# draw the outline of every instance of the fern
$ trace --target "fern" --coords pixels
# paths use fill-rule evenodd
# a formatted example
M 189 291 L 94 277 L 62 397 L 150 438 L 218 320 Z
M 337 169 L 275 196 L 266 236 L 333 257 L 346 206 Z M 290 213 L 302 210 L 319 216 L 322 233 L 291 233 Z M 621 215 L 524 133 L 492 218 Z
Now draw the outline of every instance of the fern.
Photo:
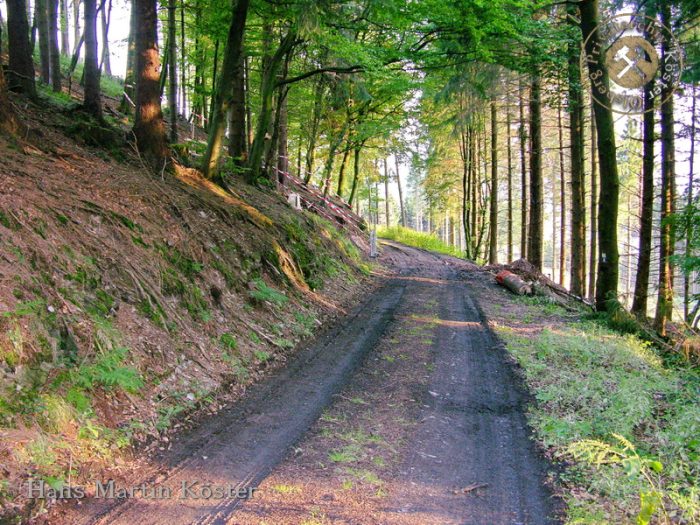
M 612 434 L 618 444 L 614 445 L 598 440 L 589 439 L 572 443 L 568 448 L 568 452 L 576 458 L 597 467 L 604 465 L 620 465 L 628 477 L 635 479 L 642 478 L 650 490 L 640 490 L 640 508 L 636 518 L 637 525 L 648 525 L 655 514 L 660 509 L 664 517 L 664 523 L 668 523 L 668 515 L 664 505 L 664 499 L 667 495 L 663 491 L 657 479 L 657 475 L 664 469 L 661 462 L 655 459 L 640 456 L 635 447 L 627 438 L 618 434 Z
M 125 366 L 123 363 L 127 356 L 128 349 L 121 347 L 117 347 L 102 354 L 94 363 L 82 365 L 69 373 L 69 380 L 76 387 L 87 390 L 99 385 L 109 389 L 121 389 L 132 393 L 138 391 L 143 385 L 143 381 L 137 369 L 131 366 Z
M 288 297 L 282 293 L 270 287 L 261 279 L 259 278 L 252 280 L 256 288 L 249 292 L 250 297 L 255 300 L 261 302 L 268 302 L 278 306 L 282 306 L 288 301 Z

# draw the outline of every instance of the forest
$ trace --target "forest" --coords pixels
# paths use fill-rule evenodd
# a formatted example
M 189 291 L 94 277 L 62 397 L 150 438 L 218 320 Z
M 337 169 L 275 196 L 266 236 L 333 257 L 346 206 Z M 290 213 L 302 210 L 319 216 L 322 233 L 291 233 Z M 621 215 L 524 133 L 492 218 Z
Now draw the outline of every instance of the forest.
M 506 434 L 479 435 L 481 448 L 474 452 L 463 434 L 453 450 L 436 446 L 419 454 L 470 471 L 462 452 L 490 460 L 508 447 L 517 457 L 509 465 L 481 464 L 484 476 L 448 490 L 488 513 L 499 510 L 498 476 L 522 460 L 527 478 L 514 488 L 531 510 L 566 516 L 567 523 L 699 523 L 698 363 L 700 359 L 700 182 L 697 172 L 700 117 L 700 0 L 0 0 L 0 473 L 0 519 L 44 515 L 44 504 L 24 501 L 19 486 L 34 476 L 59 487 L 105 472 L 119 480 L 160 479 L 162 464 L 141 468 L 123 451 L 141 446 L 175 465 L 165 476 L 174 484 L 187 469 L 214 477 L 254 454 L 225 448 L 218 435 L 238 425 L 264 440 L 265 470 L 299 475 L 277 455 L 303 438 L 290 461 L 306 462 L 304 490 L 283 478 L 258 500 L 266 511 L 299 513 L 298 523 L 414 523 L 382 514 L 397 460 L 425 443 L 447 443 L 441 428 L 422 441 L 411 432 L 427 421 L 446 421 L 458 412 L 481 430 L 510 417 Z M 248 386 L 287 373 L 270 390 L 289 411 L 242 420 L 224 408 L 246 398 Z M 520 264 L 564 298 L 560 303 L 509 294 L 491 275 Z M 316 349 L 320 361 L 285 367 L 322 327 L 337 323 L 331 334 L 371 381 L 359 382 L 333 346 Z M 142 511 L 137 501 L 114 511 L 94 502 L 45 518 L 45 523 L 85 523 L 89 513 L 130 524 Z M 172 445 L 196 414 L 208 414 L 201 440 L 214 443 L 217 472 L 197 444 Z M 349 516 L 329 522 L 305 499 L 325 498 L 326 485 L 334 484 Z M 167 523 L 191 523 L 225 510 L 192 505 Z M 562 466 L 552 492 L 539 460 Z M 300 389 L 292 380 L 307 366 L 318 388 Z M 370 232 L 382 238 L 379 261 L 366 258 Z M 405 505 L 424 499 L 414 488 L 403 495 Z M 241 523 L 259 523 L 255 508 L 241 515 Z M 483 523 L 514 523 L 507 511 Z M 362 296 L 370 307 L 345 319 Z M 434 495 L 438 511 L 453 509 L 440 495 Z M 443 359 L 453 350 L 459 375 Z M 403 439 L 394 451 L 392 432 Z
M 133 120 L 133 143 L 155 171 L 167 170 L 172 162 L 189 163 L 225 187 L 236 174 L 249 183 L 284 185 L 288 174 L 342 199 L 371 223 L 433 232 L 473 261 L 496 263 L 523 257 L 578 296 L 591 298 L 600 310 L 613 300 L 641 317 L 651 315 L 660 334 L 674 315 L 694 327 L 700 318 L 695 283 L 697 261 L 695 169 L 698 5 L 695 1 L 622 3 L 570 2 L 553 5 L 528 1 L 468 2 L 259 2 L 138 2 L 121 6 L 114 0 L 98 2 L 7 1 L 3 15 L 6 89 L 37 99 L 48 88 L 61 93 L 63 76 L 82 86 L 84 111 L 102 125 L 110 125 L 101 103 L 100 78 L 124 86 L 119 108 Z M 591 77 L 604 62 L 581 61 L 593 48 L 600 20 L 632 12 L 642 20 L 657 20 L 663 30 L 656 39 L 661 69 L 683 55 L 670 82 L 645 82 L 635 112 L 626 112 L 591 96 Z M 124 71 L 114 71 L 110 21 L 118 7 L 129 12 Z M 206 147 L 177 130 L 182 120 L 207 131 Z M 11 130 L 19 126 L 4 102 L 3 126 Z

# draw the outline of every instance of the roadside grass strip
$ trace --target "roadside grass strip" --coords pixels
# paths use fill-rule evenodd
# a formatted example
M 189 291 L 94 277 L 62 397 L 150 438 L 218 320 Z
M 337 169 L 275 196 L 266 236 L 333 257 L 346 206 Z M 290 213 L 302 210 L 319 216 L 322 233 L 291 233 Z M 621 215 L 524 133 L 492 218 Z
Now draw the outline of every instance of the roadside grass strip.
M 700 372 L 686 366 L 666 363 L 649 345 L 632 335 L 621 335 L 593 320 L 547 327 L 537 334 L 522 335 L 518 329 L 500 325 L 495 329 L 524 371 L 526 381 L 537 402 L 530 406 L 528 417 L 547 453 L 565 466 L 559 477 L 568 507 L 567 524 L 674 523 L 700 524 Z

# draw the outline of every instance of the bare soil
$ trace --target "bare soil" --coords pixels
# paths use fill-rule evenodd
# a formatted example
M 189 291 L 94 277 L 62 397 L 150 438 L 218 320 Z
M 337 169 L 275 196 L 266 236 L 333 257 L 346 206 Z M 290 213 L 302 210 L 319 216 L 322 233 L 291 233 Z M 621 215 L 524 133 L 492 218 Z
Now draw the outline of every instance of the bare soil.
M 49 523 L 225 524 L 542 524 L 559 523 L 560 503 L 547 484 L 548 464 L 533 442 L 523 411 L 528 398 L 514 365 L 485 322 L 478 302 L 495 300 L 489 286 L 472 286 L 469 282 L 490 282 L 491 275 L 464 261 L 386 242 L 381 260 L 387 270 L 380 287 L 359 306 L 267 380 L 250 389 L 243 399 L 174 441 L 133 483 L 148 482 L 177 489 L 183 481 L 257 488 L 251 499 L 196 500 L 132 498 L 119 501 L 87 498 L 79 505 L 63 506 L 60 513 L 52 513 Z

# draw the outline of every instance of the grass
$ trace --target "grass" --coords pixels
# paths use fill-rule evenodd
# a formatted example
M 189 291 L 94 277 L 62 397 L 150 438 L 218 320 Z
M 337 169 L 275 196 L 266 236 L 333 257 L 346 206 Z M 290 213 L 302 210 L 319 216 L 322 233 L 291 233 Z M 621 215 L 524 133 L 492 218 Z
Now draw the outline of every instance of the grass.
M 560 478 L 567 489 L 568 523 L 584 524 L 651 523 L 700 523 L 700 405 L 696 402 L 700 388 L 700 374 L 695 370 L 666 363 L 649 344 L 630 334 L 621 334 L 592 320 L 543 330 L 537 335 L 519 335 L 516 330 L 499 326 L 499 334 L 524 370 L 526 380 L 538 403 L 530 408 L 529 419 L 543 445 L 569 465 Z
M 378 237 L 396 241 L 411 246 L 464 259 L 464 252 L 456 248 L 445 243 L 436 236 L 428 233 L 417 232 L 417 231 L 399 226 L 389 228 L 383 227 L 379 227 L 377 231 Z

